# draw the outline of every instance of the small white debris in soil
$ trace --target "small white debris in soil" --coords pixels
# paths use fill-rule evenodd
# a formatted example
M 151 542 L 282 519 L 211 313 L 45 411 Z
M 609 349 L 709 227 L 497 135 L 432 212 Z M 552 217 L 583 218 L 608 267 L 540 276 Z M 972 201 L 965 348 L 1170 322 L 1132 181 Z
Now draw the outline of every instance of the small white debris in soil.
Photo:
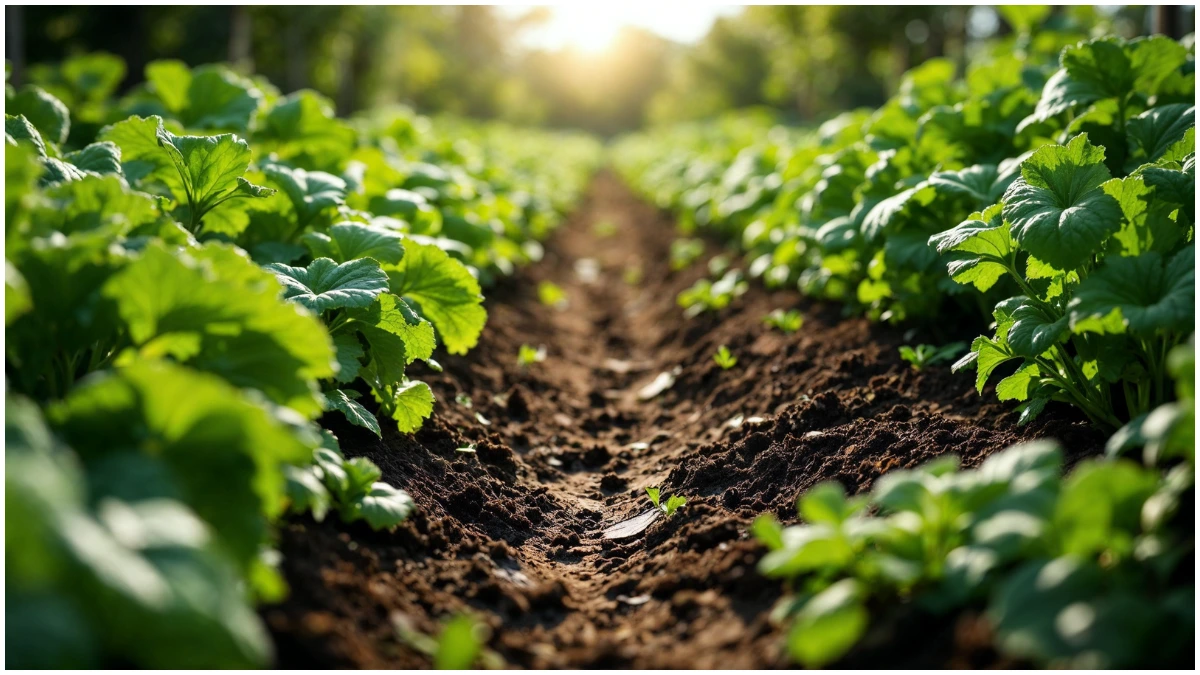
M 583 283 L 588 284 L 594 283 L 598 280 L 600 272 L 600 266 L 596 260 L 589 258 L 580 258 L 575 262 L 574 267 L 576 274 Z
M 647 401 L 656 397 L 673 386 L 676 380 L 676 376 L 681 370 L 678 366 L 671 371 L 660 373 L 653 381 L 642 388 L 638 393 L 639 400 Z
M 604 367 L 607 369 L 620 374 L 624 374 L 630 371 L 631 367 L 630 362 L 611 358 L 607 358 L 604 362 Z
M 656 508 L 652 508 L 636 517 L 623 521 L 604 530 L 602 536 L 607 539 L 622 539 L 632 537 L 641 533 L 662 515 L 662 511 Z
M 753 417 L 746 418 L 745 421 L 746 424 L 756 424 L 761 423 L 766 421 L 765 418 L 758 416 L 751 416 Z
M 561 460 L 555 457 L 551 457 L 547 459 L 547 463 L 551 466 L 560 467 L 564 464 Z
M 469 446 L 460 447 L 456 449 L 457 452 L 464 453 L 469 453 L 473 454 L 476 453 L 476 449 L 474 445 L 467 445 Z
M 491 422 L 479 412 L 475 412 L 475 416 L 478 422 L 485 426 L 490 426 Z
M 814 438 L 824 436 L 826 432 L 818 431 L 810 431 L 805 434 L 804 438 Z
M 632 450 L 644 450 L 649 449 L 650 445 L 645 442 L 635 442 L 629 444 L 625 447 Z
M 727 421 L 726 425 L 732 428 L 738 428 L 744 423 L 745 419 L 742 414 L 738 414 Z
M 616 600 L 632 606 L 638 606 L 646 603 L 650 601 L 652 597 L 648 594 L 645 594 L 631 597 L 623 594 L 616 596 Z

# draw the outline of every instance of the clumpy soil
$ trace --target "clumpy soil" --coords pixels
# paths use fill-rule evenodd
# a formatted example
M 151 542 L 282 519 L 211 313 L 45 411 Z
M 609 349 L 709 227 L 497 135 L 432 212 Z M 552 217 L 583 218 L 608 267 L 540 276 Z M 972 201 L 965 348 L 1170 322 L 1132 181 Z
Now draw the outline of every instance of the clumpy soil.
M 545 258 L 489 292 L 487 328 L 478 347 L 466 356 L 437 355 L 445 372 L 419 372 L 438 396 L 436 412 L 417 435 L 403 436 L 386 423 L 383 438 L 328 418 L 348 456 L 367 456 L 382 468 L 384 480 L 411 493 L 420 512 L 390 534 L 329 519 L 294 518 L 283 525 L 279 544 L 291 593 L 284 603 L 262 609 L 284 667 L 427 668 L 430 660 L 398 637 L 396 625 L 434 635 L 453 614 L 470 613 L 492 628 L 488 646 L 513 667 L 760 668 L 784 666 L 780 629 L 767 618 L 783 587 L 755 573 L 763 550 L 746 532 L 751 521 L 765 511 L 795 523 L 795 498 L 820 481 L 837 480 L 851 493 L 867 491 L 881 474 L 954 452 L 969 467 L 1012 443 L 1047 436 L 1062 441 L 1069 463 L 1100 450 L 1104 437 L 1068 408 L 1051 408 L 1031 426 L 1018 427 L 1013 409 L 975 391 L 971 375 L 952 375 L 944 364 L 916 372 L 898 357 L 898 346 L 929 337 L 842 316 L 840 307 L 811 302 L 792 292 L 768 292 L 757 285 L 722 312 L 686 319 L 675 295 L 708 272 L 703 261 L 673 274 L 666 263 L 675 230 L 669 217 L 640 200 L 610 174 L 599 175 L 576 213 L 547 245 Z M 895 667 L 1004 665 L 991 650 L 987 625 L 974 612 L 934 619 L 901 605 L 881 608 L 870 632 L 842 665 Z M 617 541 L 602 539 L 603 529 L 647 510 L 646 485 L 688 497 L 677 516 L 659 519 L 638 537 Z M 761 323 L 773 308 L 797 308 L 805 315 L 802 330 L 788 336 Z M 567 292 L 565 308 L 540 304 L 537 284 L 551 280 Z M 674 373 L 674 384 L 649 401 L 638 393 L 663 373 Z M 545 361 L 522 367 L 516 359 L 521 344 L 545 348 Z M 711 358 L 725 344 L 739 361 L 724 371 Z

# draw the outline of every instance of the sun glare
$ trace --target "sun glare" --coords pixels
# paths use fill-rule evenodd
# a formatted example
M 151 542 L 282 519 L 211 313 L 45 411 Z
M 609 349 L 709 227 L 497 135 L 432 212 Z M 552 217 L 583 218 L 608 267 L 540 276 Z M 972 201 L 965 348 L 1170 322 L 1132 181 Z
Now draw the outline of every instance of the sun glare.
M 722 5 L 655 3 L 630 4 L 620 3 L 581 3 L 551 7 L 549 19 L 531 30 L 525 39 L 534 46 L 550 49 L 574 48 L 587 53 L 599 54 L 611 46 L 623 27 L 635 26 L 649 30 L 676 41 L 691 42 L 701 37 L 718 15 L 733 13 L 737 7 Z

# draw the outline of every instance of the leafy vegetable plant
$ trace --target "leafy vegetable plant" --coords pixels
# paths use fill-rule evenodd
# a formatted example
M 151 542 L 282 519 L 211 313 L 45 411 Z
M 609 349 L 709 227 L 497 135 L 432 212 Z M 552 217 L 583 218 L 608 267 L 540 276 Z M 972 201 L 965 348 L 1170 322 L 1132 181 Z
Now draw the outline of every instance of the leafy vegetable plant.
M 939 347 L 928 344 L 920 344 L 915 347 L 908 345 L 904 345 L 899 348 L 900 357 L 911 364 L 914 370 L 922 370 L 927 366 L 954 359 L 966 348 L 965 343 L 956 342 Z
M 675 513 L 678 509 L 687 503 L 687 499 L 680 495 L 672 495 L 664 502 L 660 502 L 660 489 L 655 487 L 647 487 L 646 492 L 648 497 L 654 506 L 660 510 L 665 516 L 669 517 Z
M 737 364 L 738 360 L 730 351 L 726 345 L 721 345 L 713 356 L 713 360 L 724 370 L 728 370 L 732 368 Z
M 803 324 L 803 316 L 798 310 L 792 309 L 787 310 L 779 309 L 775 309 L 763 318 L 763 323 L 768 326 L 782 331 L 787 334 L 793 333 L 799 330 Z

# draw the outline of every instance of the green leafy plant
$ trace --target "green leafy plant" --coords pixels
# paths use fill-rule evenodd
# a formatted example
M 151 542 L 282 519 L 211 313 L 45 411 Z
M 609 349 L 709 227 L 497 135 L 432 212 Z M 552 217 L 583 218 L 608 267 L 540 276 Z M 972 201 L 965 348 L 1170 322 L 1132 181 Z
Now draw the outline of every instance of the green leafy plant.
M 799 330 L 803 324 L 803 315 L 797 310 L 793 309 L 787 310 L 779 309 L 775 309 L 763 318 L 763 323 L 768 326 L 782 331 L 787 334 L 793 333 Z
M 539 283 L 537 291 L 541 304 L 559 309 L 565 308 L 569 302 L 566 293 L 555 283 L 548 281 L 543 281 Z
M 904 345 L 899 348 L 900 357 L 911 364 L 914 370 L 922 370 L 927 366 L 954 359 L 967 348 L 967 344 L 959 342 L 955 342 L 939 347 L 928 344 L 920 344 L 915 347 L 908 345 Z
M 728 370 L 732 368 L 737 364 L 738 360 L 730 351 L 726 345 L 721 345 L 713 356 L 713 360 L 724 370 Z
M 701 257 L 704 253 L 704 245 L 702 240 L 682 238 L 674 240 L 671 244 L 669 252 L 670 270 L 675 271 L 685 269 Z
M 518 364 L 522 366 L 529 366 L 544 361 L 547 355 L 546 350 L 544 346 L 534 347 L 526 344 L 522 344 L 519 349 L 517 359 Z
M 655 487 L 647 487 L 646 492 L 648 497 L 654 506 L 661 511 L 665 516 L 669 517 L 675 513 L 678 509 L 687 503 L 687 499 L 680 495 L 672 495 L 664 502 L 660 502 L 660 489 Z
M 727 307 L 734 299 L 748 292 L 749 284 L 744 280 L 740 270 L 730 269 L 715 282 L 707 279 L 700 279 L 687 289 L 679 293 L 677 300 L 678 304 L 685 309 L 685 317 L 694 317 L 706 311 L 715 312 Z
M 280 518 L 302 511 L 391 530 L 414 512 L 415 502 L 365 457 L 346 458 L 315 419 L 329 411 L 382 436 L 376 410 L 394 419 L 400 431 L 414 431 L 433 409 L 433 391 L 404 372 L 416 359 L 440 370 L 431 356 L 439 344 L 452 355 L 474 347 L 486 320 L 481 287 L 534 257 L 599 160 L 599 145 L 587 138 L 462 123 L 430 123 L 407 112 L 364 113 L 354 125 L 334 117 L 332 104 L 310 91 L 279 98 L 262 79 L 249 80 L 220 65 L 191 68 L 175 60 L 148 63 L 143 82 L 113 101 L 125 64 L 112 55 L 84 55 L 58 66 L 32 65 L 27 73 L 35 85 L 6 91 L 5 311 L 6 331 L 6 593 L 12 666 L 80 669 L 115 663 L 147 668 L 249 668 L 270 665 L 271 642 L 252 603 L 280 601 L 287 591 L 272 547 Z M 402 147 L 392 133 L 408 127 Z

